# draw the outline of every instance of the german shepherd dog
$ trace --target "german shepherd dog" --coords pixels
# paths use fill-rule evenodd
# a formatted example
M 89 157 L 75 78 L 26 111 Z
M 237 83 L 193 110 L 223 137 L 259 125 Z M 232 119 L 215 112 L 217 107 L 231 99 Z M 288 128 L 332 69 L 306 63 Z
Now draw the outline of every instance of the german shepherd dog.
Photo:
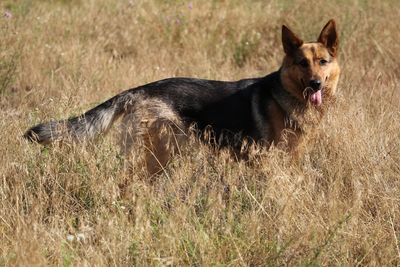
M 337 59 L 338 47 L 338 35 L 334 19 L 330 20 L 323 28 L 316 42 L 305 43 L 286 26 L 282 25 L 282 42 L 285 55 L 280 69 L 264 77 L 245 79 L 231 82 L 188 78 L 171 78 L 158 81 L 122 92 L 80 116 L 60 121 L 52 121 L 34 126 L 25 133 L 24 137 L 34 142 L 46 144 L 56 141 L 65 141 L 69 139 L 77 141 L 86 140 L 107 131 L 118 118 L 122 117 L 122 136 L 121 141 L 122 153 L 128 158 L 137 152 L 134 145 L 139 144 L 144 151 L 146 167 L 150 174 L 158 173 L 168 162 L 171 155 L 178 145 L 193 128 L 201 140 L 207 140 L 218 147 L 240 148 L 245 143 L 259 144 L 268 147 L 272 145 L 279 146 L 295 153 L 304 147 L 303 142 L 318 125 L 324 112 L 335 95 L 340 72 Z

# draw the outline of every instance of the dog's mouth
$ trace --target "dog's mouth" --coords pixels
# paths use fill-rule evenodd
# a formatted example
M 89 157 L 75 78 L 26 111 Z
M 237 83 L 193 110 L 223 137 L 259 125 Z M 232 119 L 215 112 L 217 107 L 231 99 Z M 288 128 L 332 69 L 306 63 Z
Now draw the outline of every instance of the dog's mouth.
M 305 99 L 308 99 L 313 106 L 321 106 L 323 97 L 322 96 L 322 90 L 320 89 L 316 91 L 312 88 L 310 87 L 306 87 L 303 92 L 303 95 Z
M 302 83 L 305 88 L 303 92 L 303 95 L 304 99 L 308 99 L 313 106 L 321 106 L 322 104 L 322 90 L 320 89 L 316 91 L 313 88 L 304 86 L 304 82 L 305 81 L 301 80 Z
M 309 97 L 311 103 L 315 106 L 320 106 L 322 103 L 322 90 L 318 90 L 317 92 L 312 93 Z

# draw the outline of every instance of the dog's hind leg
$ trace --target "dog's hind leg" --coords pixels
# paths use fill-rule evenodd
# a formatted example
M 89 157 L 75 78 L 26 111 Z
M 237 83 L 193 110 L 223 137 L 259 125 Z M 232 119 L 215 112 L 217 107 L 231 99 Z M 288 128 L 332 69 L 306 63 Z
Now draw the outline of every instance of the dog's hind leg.
M 145 158 L 145 162 L 148 173 L 153 176 L 153 175 L 160 174 L 164 171 L 166 167 L 173 155 L 180 153 L 180 149 L 182 144 L 183 139 L 185 138 L 185 134 L 180 127 L 175 122 L 168 119 L 160 118 L 155 121 L 151 123 L 147 129 L 147 133 L 143 137 L 143 145 Z
M 143 101 L 128 113 L 124 117 L 122 122 L 123 132 L 121 147 L 121 152 L 125 155 L 128 168 L 132 169 L 132 162 L 143 162 L 142 166 L 146 167 L 148 174 L 152 176 L 163 172 L 172 155 L 180 152 L 180 146 L 186 137 L 186 133 L 179 118 L 173 110 L 165 103 L 159 100 L 148 99 Z

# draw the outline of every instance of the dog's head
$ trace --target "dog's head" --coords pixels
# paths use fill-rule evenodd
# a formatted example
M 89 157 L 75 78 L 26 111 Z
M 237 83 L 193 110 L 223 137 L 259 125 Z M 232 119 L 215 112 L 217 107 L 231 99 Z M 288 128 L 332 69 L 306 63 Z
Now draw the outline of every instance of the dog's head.
M 334 96 L 336 92 L 336 88 L 339 77 L 340 71 L 337 60 L 338 46 L 338 36 L 334 19 L 330 20 L 322 30 L 316 42 L 305 43 L 298 37 L 286 26 L 282 26 L 282 42 L 285 54 L 281 70 L 281 81 L 284 89 L 304 103 L 309 103 L 314 106 L 321 106 L 325 98 L 329 98 Z

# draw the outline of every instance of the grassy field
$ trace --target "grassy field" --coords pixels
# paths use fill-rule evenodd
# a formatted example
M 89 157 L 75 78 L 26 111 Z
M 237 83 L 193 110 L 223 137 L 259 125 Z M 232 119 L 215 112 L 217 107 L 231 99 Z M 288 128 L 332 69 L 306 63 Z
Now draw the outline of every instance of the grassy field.
M 400 266 L 400 60 L 396 52 L 400 51 L 399 0 L 311 1 L 298 0 L 246 1 L 196 1 L 134 0 L 130 1 L 94 0 L 14 1 L 0 1 L 0 200 L 0 266 L 86 265 L 91 266 L 358 266 Z M 130 176 L 125 173 L 116 138 L 118 127 L 108 136 L 91 146 L 71 145 L 44 147 L 26 142 L 20 137 L 27 128 L 39 122 L 78 114 L 123 90 L 152 81 L 172 76 L 185 76 L 229 80 L 266 75 L 279 67 L 283 56 L 280 40 L 280 27 L 284 22 L 307 41 L 315 40 L 323 26 L 331 18 L 336 18 L 340 35 L 340 62 L 342 70 L 337 104 L 327 115 L 321 127 L 322 131 L 299 163 L 292 164 L 288 155 L 277 149 L 262 151 L 249 163 L 233 161 L 225 151 L 217 155 L 205 146 L 194 143 L 173 160 L 166 173 L 152 184 L 139 168 Z

